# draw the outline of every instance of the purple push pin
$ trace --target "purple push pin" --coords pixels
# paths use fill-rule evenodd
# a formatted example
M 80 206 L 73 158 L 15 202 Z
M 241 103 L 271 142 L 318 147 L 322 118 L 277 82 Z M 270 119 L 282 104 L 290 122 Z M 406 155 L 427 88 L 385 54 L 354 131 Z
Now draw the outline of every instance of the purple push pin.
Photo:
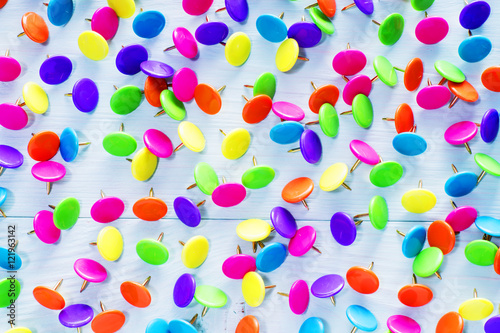
M 345 86 L 342 94 L 344 102 L 349 105 L 352 105 L 353 100 L 358 94 L 362 94 L 366 96 L 370 94 L 372 87 L 372 81 L 368 76 L 364 75 L 358 75 L 347 82 Z
M 428 17 L 427 16 L 417 24 L 415 28 L 415 36 L 421 43 L 426 44 L 435 44 L 439 42 L 444 39 L 447 35 L 449 31 L 449 26 L 447 22 L 444 18 L 438 17 Z
M 340 245 L 347 246 L 351 245 L 355 241 L 357 234 L 357 230 L 356 226 L 360 224 L 363 221 L 354 221 L 352 217 L 345 213 L 341 212 L 336 212 L 332 217 L 330 221 L 330 229 L 333 237 Z
M 184 67 L 176 71 L 172 79 L 172 89 L 176 98 L 182 102 L 187 102 L 191 101 L 194 97 L 195 88 L 198 84 L 198 80 L 196 74 L 192 69 Z
M 475 1 L 467 4 L 462 10 L 459 17 L 459 21 L 462 26 L 466 29 L 476 29 L 482 26 L 486 21 L 489 17 L 491 10 L 490 5 L 485 1 Z
M 0 104 L 0 125 L 10 130 L 21 130 L 27 125 L 28 121 L 28 116 L 25 110 L 19 105 L 20 99 L 13 104 L 5 103 Z
M 256 259 L 250 255 L 242 254 L 239 245 L 237 247 L 237 254 L 229 257 L 223 262 L 222 267 L 222 271 L 225 276 L 231 279 L 242 279 L 248 272 L 252 271 L 256 271 Z
M 173 203 L 175 212 L 180 221 L 187 226 L 191 227 L 195 227 L 199 225 L 201 221 L 201 214 L 198 207 L 204 204 L 206 200 L 204 200 L 197 204 L 195 204 L 189 199 L 185 197 L 180 196 L 175 199 Z
M 187 58 L 192 59 L 196 57 L 198 53 L 198 47 L 195 39 L 189 30 L 183 27 L 178 27 L 173 30 L 172 37 L 174 45 L 164 49 L 164 52 L 169 51 L 174 49 L 178 49 L 180 54 Z
M 295 219 L 291 213 L 286 209 L 282 207 L 278 206 L 272 209 L 270 215 L 270 219 L 276 232 L 283 237 L 289 239 L 296 235 L 297 229 L 297 224 Z
M 459 145 L 463 144 L 466 148 L 470 155 L 472 153 L 468 142 L 474 138 L 478 131 L 476 123 L 469 121 L 462 121 L 452 125 L 445 131 L 444 136 L 445 140 L 450 144 L 455 145 Z
M 223 207 L 232 207 L 237 205 L 245 199 L 246 195 L 246 188 L 242 185 L 238 183 L 226 183 L 223 176 L 223 184 L 221 184 L 215 188 L 212 194 L 212 199 L 214 203 L 218 206 Z
M 141 62 L 140 67 L 143 73 L 149 76 L 157 78 L 167 78 L 171 77 L 174 73 L 174 69 L 170 66 L 162 62 L 158 61 L 148 60 L 148 61 Z
M 107 40 L 112 39 L 115 35 L 117 31 L 119 25 L 119 21 L 118 17 L 116 13 L 112 8 L 108 7 L 101 7 L 95 11 L 92 17 L 91 22 L 91 30 L 96 32 L 103 36 Z
M 228 26 L 222 22 L 209 22 L 207 21 L 198 27 L 195 32 L 195 37 L 198 42 L 205 45 L 214 45 L 222 42 L 227 36 L 229 32 Z
M 475 221 L 477 217 L 477 210 L 470 206 L 465 206 L 457 207 L 455 203 L 452 200 L 451 202 L 454 209 L 453 211 L 449 213 L 445 220 L 452 228 L 456 232 L 460 232 L 465 230 L 469 228 Z
M 247 0 L 225 0 L 225 7 L 216 10 L 215 13 L 220 12 L 226 10 L 231 18 L 236 22 L 242 22 L 246 20 L 248 16 L 249 10 L 248 4 Z
M 29 234 L 35 233 L 38 238 L 43 242 L 47 244 L 53 244 L 59 240 L 61 232 L 61 230 L 55 226 L 53 219 L 53 212 L 45 210 L 40 210 L 34 217 L 33 222 L 33 226 L 34 230 L 28 233 Z
M 97 86 L 94 81 L 88 78 L 83 78 L 75 82 L 71 93 L 64 96 L 71 96 L 74 104 L 76 108 L 80 111 L 85 113 L 93 111 L 97 106 L 99 99 L 99 92 Z
M 2 174 L 5 168 L 17 168 L 21 166 L 24 162 L 24 158 L 22 154 L 16 149 L 10 146 L 4 145 L 0 145 L 0 175 Z
M 304 111 L 298 106 L 294 104 L 287 102 L 282 101 L 278 102 L 274 102 L 272 105 L 272 111 L 280 118 L 284 120 L 295 121 L 300 121 L 304 119 L 305 115 Z
M 402 315 L 394 315 L 389 317 L 387 321 L 387 325 L 389 329 L 392 333 L 420 333 L 421 331 L 420 325 L 416 321 L 409 317 Z
M 69 77 L 71 73 L 73 68 L 71 60 L 65 56 L 52 56 L 54 57 L 49 57 L 44 61 L 40 67 L 39 72 L 40 77 L 43 82 L 50 85 L 57 85 L 66 81 Z
M 58 181 L 64 177 L 66 173 L 65 167 L 60 163 L 53 161 L 43 161 L 39 162 L 32 166 L 31 172 L 34 178 L 38 180 L 46 183 L 47 196 L 49 195 L 52 187 L 52 183 Z
M 66 327 L 73 328 L 77 328 L 79 333 L 81 332 L 80 327 L 84 326 L 90 322 L 91 322 L 94 316 L 94 312 L 92 308 L 88 305 L 84 304 L 73 304 L 68 306 L 62 310 L 59 314 L 59 320 L 62 325 Z
M 359 51 L 360 50 L 351 49 L 349 44 L 347 44 L 347 49 L 339 52 L 335 56 L 332 62 L 332 66 L 335 71 L 339 74 L 343 76 L 347 76 L 354 75 L 361 71 L 366 65 L 367 59 L 363 52 Z
M 357 159 L 350 171 L 352 173 L 357 167 L 361 162 L 371 165 L 375 165 L 380 162 L 380 158 L 376 151 L 369 145 L 363 141 L 359 140 L 352 140 L 349 145 L 350 150 Z
M 429 78 L 428 80 L 428 86 L 421 89 L 418 93 L 416 97 L 416 101 L 418 105 L 424 109 L 430 110 L 435 109 L 441 108 L 449 102 L 451 95 L 450 90 L 444 86 L 440 85 L 432 85 Z
M 173 145 L 171 141 L 168 136 L 164 133 L 156 129 L 148 129 L 143 136 L 143 140 L 146 146 L 151 153 L 158 157 L 163 158 L 167 158 L 171 156 L 173 152 Z
M 357 7 L 360 11 L 366 15 L 371 15 L 374 11 L 374 9 L 373 0 L 353 0 L 355 1 L 351 4 L 341 9 L 341 11 L 344 11 L 353 7 Z
M 0 56 L 0 82 L 9 82 L 15 80 L 20 75 L 21 71 L 21 66 L 19 62 L 15 59 L 9 56 L 9 50 L 7 50 L 4 56 Z
M 308 48 L 316 46 L 320 42 L 322 37 L 322 33 L 320 29 L 314 23 L 310 22 L 306 22 L 302 21 L 303 22 L 298 22 L 289 27 L 287 35 L 288 35 L 288 38 L 292 38 L 296 40 L 299 46 L 303 48 Z
M 188 306 L 191 302 L 193 300 L 196 288 L 196 282 L 194 277 L 190 273 L 185 273 L 178 278 L 174 286 L 173 292 L 173 296 L 174 302 L 178 307 L 184 308 Z
M 497 332 L 498 333 L 498 329 L 500 326 L 500 315 L 495 315 L 497 316 L 492 317 L 485 323 L 484 328 L 485 333 L 493 333 Z
M 489 143 L 493 142 L 496 138 L 499 130 L 499 112 L 495 109 L 490 109 L 486 111 L 482 118 L 480 129 L 480 134 L 482 139 L 485 143 Z M 0 118 L 1 120 L 1 115 Z
M 84 281 L 80 290 L 80 294 L 86 288 L 89 282 L 95 283 L 99 283 L 104 281 L 107 277 L 107 272 L 104 266 L 103 266 L 95 260 L 83 258 L 80 258 L 75 261 L 74 265 L 74 269 L 78 276 L 82 278 Z
M 313 130 L 309 129 L 305 129 L 302 133 L 300 139 L 299 144 L 300 142 L 300 147 L 289 150 L 288 152 L 295 152 L 300 150 L 304 158 L 308 163 L 313 164 L 317 163 L 321 159 L 322 153 L 322 146 L 321 141 L 319 137 Z
M 148 60 L 148 51 L 142 45 L 136 44 L 123 47 L 117 54 L 115 63 L 117 68 L 122 74 L 129 75 L 135 75 L 141 71 L 141 63 Z
M 334 296 L 340 292 L 343 288 L 345 284 L 344 278 L 342 276 L 335 274 L 328 274 L 330 275 L 325 275 L 317 279 L 311 286 L 311 292 L 315 297 L 322 298 L 329 298 L 335 307 L 336 304 Z
M 305 226 L 297 230 L 296 234 L 289 240 L 288 248 L 290 255 L 298 257 L 303 255 L 307 253 L 311 248 L 317 252 L 321 254 L 321 251 L 314 246 L 316 238 L 316 232 L 314 228 L 310 226 Z
M 124 203 L 120 198 L 116 197 L 106 197 L 103 191 L 101 189 L 101 199 L 98 200 L 92 205 L 90 214 L 92 218 L 97 222 L 102 223 L 109 223 L 114 221 L 118 219 L 123 213 L 125 208 Z

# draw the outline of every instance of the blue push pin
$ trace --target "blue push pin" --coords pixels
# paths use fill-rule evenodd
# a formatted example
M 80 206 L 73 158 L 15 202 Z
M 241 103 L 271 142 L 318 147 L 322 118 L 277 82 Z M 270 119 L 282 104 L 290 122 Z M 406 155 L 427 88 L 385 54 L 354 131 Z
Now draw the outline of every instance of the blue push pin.
M 258 270 L 266 273 L 271 272 L 275 270 L 281 266 L 285 260 L 287 256 L 287 251 L 286 246 L 280 243 L 273 243 L 267 245 L 261 250 L 257 256 L 256 261 L 256 265 Z
M 404 132 L 396 135 L 394 138 L 392 143 L 395 150 L 400 153 L 407 156 L 416 156 L 421 154 L 426 151 L 427 144 L 424 138 L 417 134 L 412 132 Z M 415 127 L 412 128 L 415 129 Z
M 122 74 L 129 75 L 134 75 L 142 71 L 140 66 L 142 62 L 147 61 L 149 56 L 148 52 L 144 46 L 137 44 L 133 44 L 121 48 L 116 57 L 115 63 L 117 68 Z
M 148 39 L 153 38 L 159 35 L 163 30 L 165 26 L 166 21 L 164 15 L 158 11 L 152 10 L 150 11 L 144 11 L 138 14 L 135 18 L 132 25 L 134 33 L 139 37 Z
M 231 18 L 236 22 L 242 22 L 246 20 L 248 16 L 249 10 L 248 4 L 247 0 L 225 0 L 225 7 L 216 10 L 215 12 L 217 13 L 226 10 Z
M 87 113 L 93 111 L 97 106 L 99 99 L 99 92 L 96 83 L 92 80 L 88 78 L 83 78 L 75 82 L 71 93 L 64 94 L 66 96 L 71 96 L 74 104 L 77 109 L 82 112 Z
M 374 315 L 369 310 L 362 306 L 358 305 L 350 305 L 346 311 L 346 315 L 349 320 L 354 326 L 354 327 L 351 333 L 355 333 L 359 329 L 363 331 L 370 332 L 375 331 L 378 325 L 377 321 Z
M 398 230 L 397 231 L 398 234 L 404 237 L 402 245 L 402 251 L 404 256 L 408 258 L 413 258 L 417 256 L 421 251 L 425 243 L 426 239 L 426 230 L 423 226 L 417 225 L 412 228 L 405 234 Z
M 229 28 L 225 23 L 221 22 L 215 22 L 209 21 L 208 15 L 206 18 L 206 22 L 202 24 L 196 29 L 195 34 L 195 39 L 200 43 L 204 45 L 215 45 L 223 42 L 223 41 L 227 36 L 229 32 Z
M 67 127 L 62 132 L 60 136 L 60 152 L 62 157 L 64 161 L 68 162 L 72 162 L 76 157 L 79 151 L 79 146 L 85 146 L 90 145 L 91 142 L 79 142 L 77 134 L 73 128 Z
M 270 136 L 271 140 L 279 144 L 285 145 L 293 143 L 299 140 L 301 136 L 304 131 L 304 127 L 301 123 L 294 121 L 285 121 L 280 123 L 279 123 L 272 127 L 270 131 Z
M 489 241 L 490 241 L 492 237 L 500 237 L 500 220 L 492 217 L 486 216 L 481 216 L 477 218 L 476 217 L 475 223 L 476 227 L 482 232 L 486 235 L 482 238 Z
M 199 314 L 195 314 L 195 315 L 191 320 L 190 322 L 180 319 L 175 319 L 169 322 L 169 333 L 199 333 L 196 329 L 193 325 L 193 324 L 196 320 Z
M 472 36 L 472 35 L 469 29 L 469 37 L 462 41 L 459 46 L 458 51 L 460 57 L 465 61 L 471 63 L 478 62 L 484 59 L 490 53 L 492 48 L 492 44 L 490 40 L 486 37 L 478 35 Z
M 73 0 L 50 0 L 49 3 L 44 3 L 47 7 L 47 15 L 49 20 L 53 25 L 58 26 L 63 26 L 69 22 L 73 14 L 74 8 Z
M 264 14 L 258 17 L 256 21 L 256 27 L 260 35 L 265 39 L 270 42 L 275 43 L 279 43 L 286 39 L 287 37 L 288 30 L 285 23 L 282 20 L 284 13 L 281 13 L 278 17 L 273 15 L 268 14 Z
M 486 143 L 490 143 L 495 140 L 499 130 L 499 112 L 495 109 L 490 109 L 485 112 L 482 118 L 480 129 L 480 133 L 482 140 Z
M 300 327 L 299 332 L 300 333 L 324 333 L 324 325 L 321 319 L 317 317 L 310 317 L 304 321 Z
M 490 6 L 486 1 L 476 1 L 468 4 L 466 0 L 466 6 L 462 10 L 459 17 L 459 21 L 462 26 L 466 29 L 476 29 L 483 25 L 489 17 L 491 11 Z
M 303 17 L 301 22 L 294 23 L 288 30 L 287 34 L 288 38 L 292 38 L 296 40 L 299 46 L 303 48 L 308 48 L 316 46 L 321 40 L 322 36 L 322 32 L 314 23 L 310 22 L 305 22 Z
M 148 323 L 145 333 L 165 333 L 169 332 L 169 328 L 168 324 L 165 320 L 160 318 L 157 318 L 152 320 Z
M 8 249 L 0 247 L 0 267 L 8 271 L 15 271 L 21 268 L 22 264 L 22 260 L 20 256 L 16 252 L 12 253 Z M 17 248 L 18 241 L 15 241 L 14 245 L 13 243 L 13 248 Z
M 466 171 L 458 172 L 458 171 L 454 164 L 451 164 L 452 168 L 455 174 L 450 177 L 446 182 L 444 188 L 447 195 L 453 197 L 459 197 L 464 196 L 472 192 L 476 186 L 477 180 L 477 176 L 474 172 Z
M 4 203 L 6 201 L 8 192 L 6 188 L 0 187 L 0 214 L 5 218 L 7 217 L 3 210 L 2 211 L 1 207 Z

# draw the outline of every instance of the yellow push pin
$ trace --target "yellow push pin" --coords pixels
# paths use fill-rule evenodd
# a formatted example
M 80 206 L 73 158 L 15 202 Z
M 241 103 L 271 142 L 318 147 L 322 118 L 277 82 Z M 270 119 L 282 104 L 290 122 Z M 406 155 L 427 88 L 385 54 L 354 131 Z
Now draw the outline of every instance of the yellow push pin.
M 281 43 L 278 49 L 276 54 L 275 61 L 277 67 L 280 71 L 285 72 L 290 71 L 298 60 L 309 61 L 309 59 L 305 57 L 299 56 L 299 46 L 297 41 L 292 38 L 288 38 Z
M 194 236 L 186 242 L 178 241 L 183 247 L 182 253 L 181 255 L 182 261 L 187 268 L 197 268 L 203 264 L 206 259 L 208 255 L 209 247 L 209 242 L 205 237 L 201 236 Z
M 238 128 L 233 130 L 226 135 L 226 134 L 223 130 L 219 130 L 225 137 L 222 143 L 221 148 L 222 153 L 224 157 L 231 160 L 235 160 L 241 157 L 245 154 L 249 147 L 251 140 L 250 133 L 246 129 L 242 128 Z
M 257 243 L 263 249 L 264 245 L 261 241 L 267 238 L 273 229 L 266 221 L 259 219 L 248 219 L 238 224 L 236 231 L 237 235 L 243 240 L 252 242 L 253 246 L 253 252 L 256 253 Z
M 255 272 L 251 271 L 246 273 L 242 281 L 242 290 L 243 296 L 247 304 L 252 307 L 257 307 L 262 304 L 265 296 L 265 291 L 276 287 L 276 285 L 265 286 L 265 284 L 261 276 Z
M 320 188 L 324 191 L 332 191 L 336 189 L 341 186 L 342 186 L 351 192 L 351 188 L 344 182 L 346 178 L 349 173 L 348 166 L 344 163 L 335 163 L 326 169 L 323 173 L 320 179 L 319 184 Z
M 194 124 L 188 121 L 182 121 L 178 126 L 178 133 L 180 140 L 181 138 L 182 143 L 175 148 L 173 152 L 176 152 L 185 145 L 186 147 L 195 152 L 200 152 L 204 150 L 206 141 L 204 136 L 200 129 Z
M 482 320 L 490 315 L 494 311 L 494 306 L 492 302 L 487 299 L 477 297 L 477 291 L 474 287 L 473 298 L 466 301 L 461 304 L 458 311 L 461 316 L 466 320 L 477 321 Z
M 422 188 L 422 180 L 420 180 L 417 189 L 410 190 L 403 195 L 401 202 L 404 208 L 408 211 L 414 213 L 424 213 L 430 210 L 435 206 L 437 199 L 433 192 Z
M 102 229 L 99 233 L 96 242 L 89 243 L 89 245 L 97 246 L 99 252 L 104 259 L 110 261 L 114 261 L 118 260 L 121 255 L 123 251 L 123 238 L 120 232 L 117 228 L 111 226 L 107 226 Z

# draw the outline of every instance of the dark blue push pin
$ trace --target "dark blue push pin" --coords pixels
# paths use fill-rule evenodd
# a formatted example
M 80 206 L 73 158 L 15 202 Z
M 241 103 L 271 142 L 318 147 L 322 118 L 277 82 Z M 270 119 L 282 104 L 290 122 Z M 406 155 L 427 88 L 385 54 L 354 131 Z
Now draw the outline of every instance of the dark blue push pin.
M 198 42 L 204 45 L 213 45 L 223 43 L 223 41 L 227 36 L 229 32 L 229 28 L 225 23 L 221 22 L 214 22 L 210 21 L 207 15 L 206 21 L 197 28 L 195 32 L 195 37 Z
M 320 42 L 322 37 L 322 33 L 320 29 L 314 23 L 310 22 L 305 22 L 304 15 L 301 22 L 294 23 L 288 30 L 287 34 L 288 38 L 292 38 L 296 40 L 299 46 L 303 48 L 308 48 L 316 46 Z
M 134 75 L 140 72 L 141 68 L 140 66 L 142 62 L 147 61 L 149 56 L 146 48 L 141 45 L 137 44 L 134 44 L 123 47 L 117 54 L 115 63 L 117 68 L 122 74 L 129 75 Z
M 459 17 L 459 21 L 462 26 L 466 29 L 476 29 L 482 26 L 489 17 L 491 11 L 490 6 L 486 1 L 477 1 L 469 3 L 465 0 L 466 6 L 462 10 Z
M 485 143 L 489 143 L 493 142 L 496 138 L 499 130 L 499 112 L 495 109 L 488 109 L 484 114 L 480 126 L 480 134 L 482 139 Z

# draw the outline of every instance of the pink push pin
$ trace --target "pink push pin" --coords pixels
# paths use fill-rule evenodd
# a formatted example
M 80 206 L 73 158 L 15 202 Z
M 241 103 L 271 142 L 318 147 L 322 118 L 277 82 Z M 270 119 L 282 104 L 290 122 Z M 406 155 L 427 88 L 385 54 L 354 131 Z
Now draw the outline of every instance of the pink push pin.
M 363 52 L 350 48 L 350 44 L 348 42 L 346 50 L 341 51 L 335 55 L 332 64 L 333 69 L 339 74 L 343 76 L 349 76 L 354 75 L 360 72 L 366 65 L 367 59 Z
M 300 121 L 304 119 L 305 115 L 304 111 L 298 106 L 292 103 L 287 102 L 283 101 L 279 101 L 281 102 L 276 102 L 272 104 L 272 111 L 280 118 L 284 120 L 293 121 Z
M 430 79 L 428 79 L 428 86 L 421 89 L 418 93 L 416 97 L 416 101 L 418 105 L 424 109 L 431 110 L 440 108 L 447 104 L 451 97 L 451 93 L 449 89 L 441 85 L 432 85 Z
M 74 265 L 74 269 L 78 276 L 85 280 L 84 281 L 80 290 L 80 294 L 86 288 L 89 282 L 95 283 L 99 283 L 104 281 L 107 277 L 107 272 L 104 266 L 97 262 L 91 259 L 81 258 L 75 261 Z
M 112 8 L 108 7 L 101 7 L 95 11 L 91 19 L 85 19 L 91 22 L 91 30 L 100 34 L 105 40 L 109 40 L 113 38 L 118 30 L 119 22 L 118 17 L 116 13 Z
M 415 31 L 415 36 L 421 43 L 426 44 L 435 44 L 443 40 L 447 35 L 449 31 L 449 26 L 446 20 L 440 17 L 428 17 L 427 12 L 425 12 L 425 18 L 419 22 L 416 26 Z
M 0 82 L 9 82 L 14 80 L 20 76 L 21 70 L 21 66 L 19 62 L 15 59 L 9 56 L 9 50 L 6 50 L 5 56 L 0 56 Z
M 477 210 L 470 206 L 464 206 L 458 207 L 451 199 L 450 201 L 454 209 L 453 211 L 449 213 L 445 220 L 452 228 L 456 233 L 463 231 L 469 228 L 475 221 L 477 217 Z
M 242 254 L 240 246 L 238 245 L 236 250 L 237 254 L 229 257 L 223 262 L 222 267 L 222 271 L 225 276 L 231 279 L 242 279 L 248 272 L 252 271 L 256 271 L 256 259 L 250 255 Z
M 144 132 L 143 139 L 145 145 L 150 152 L 154 155 L 160 158 L 167 158 L 171 156 L 173 152 L 173 145 L 169 137 L 164 133 L 156 129 L 150 129 Z
M 238 183 L 226 183 L 225 177 L 222 177 L 222 181 L 223 183 L 216 187 L 212 194 L 212 199 L 214 203 L 218 206 L 223 207 L 232 207 L 237 205 L 245 199 L 246 195 L 246 190 L 244 186 Z
M 182 0 L 182 5 L 183 9 L 187 14 L 195 16 L 201 15 L 208 11 L 213 2 L 213 0 Z
M 354 171 L 361 162 L 371 165 L 375 165 L 380 162 L 380 158 L 376 151 L 369 145 L 363 141 L 359 140 L 352 140 L 349 145 L 350 149 L 353 154 L 357 159 L 356 161 L 350 170 L 350 174 Z
M 34 217 L 33 222 L 33 226 L 34 230 L 29 232 L 28 231 L 28 235 L 35 233 L 38 238 L 43 242 L 47 244 L 53 244 L 59 240 L 61 232 L 61 230 L 55 226 L 53 219 L 53 212 L 45 210 L 40 210 Z
M 174 45 L 166 48 L 164 52 L 176 49 L 185 57 L 191 59 L 195 58 L 198 54 L 198 48 L 197 43 L 194 37 L 189 30 L 183 27 L 178 27 L 173 30 L 172 37 Z
M 296 280 L 292 285 L 289 293 L 278 292 L 279 295 L 284 296 L 289 298 L 289 305 L 291 310 L 294 314 L 299 315 L 303 314 L 307 309 L 309 302 L 310 298 L 309 289 L 307 283 L 303 280 Z
M 106 197 L 103 191 L 101 189 L 101 199 L 97 200 L 92 206 L 90 214 L 92 218 L 97 222 L 102 223 L 107 223 L 112 222 L 116 220 L 121 216 L 124 211 L 125 206 L 123 202 L 120 198 L 116 197 Z
M 184 67 L 176 71 L 172 79 L 172 89 L 176 98 L 183 102 L 187 102 L 191 101 L 194 97 L 195 88 L 198 84 L 198 80 L 196 74 L 192 69 Z
M 389 317 L 387 321 L 387 326 L 392 333 L 420 333 L 421 331 L 420 325 L 416 321 L 409 317 L 402 315 L 394 315 Z
M 52 187 L 52 183 L 60 180 L 66 175 L 66 170 L 64 166 L 60 163 L 53 161 L 44 161 L 36 163 L 32 168 L 31 172 L 34 178 L 38 180 L 46 183 L 46 187 L 47 195 L 49 195 L 51 191 Z
M 352 106 L 352 102 L 355 96 L 362 94 L 366 96 L 370 94 L 372 87 L 372 81 L 368 76 L 364 75 L 359 75 L 349 80 L 344 75 L 344 78 L 347 82 L 344 88 L 342 96 L 345 103 Z
M 14 104 L 6 103 L 0 104 L 0 125 L 10 130 L 21 130 L 27 125 L 28 121 L 28 116 L 26 112 L 20 105 L 20 97 Z M 0 62 L 0 74 L 2 70 L 1 68 L 2 66 Z
M 452 125 L 445 131 L 444 136 L 445 140 L 450 144 L 455 145 L 459 145 L 463 144 L 469 153 L 472 154 L 470 147 L 468 142 L 474 138 L 478 131 L 477 124 L 473 122 L 469 121 L 462 121 Z
M 307 253 L 311 248 L 317 252 L 321 254 L 321 251 L 314 246 L 316 238 L 316 232 L 314 228 L 310 226 L 305 226 L 297 230 L 296 234 L 290 239 L 289 243 L 288 248 L 290 255 L 298 257 L 303 255 Z

